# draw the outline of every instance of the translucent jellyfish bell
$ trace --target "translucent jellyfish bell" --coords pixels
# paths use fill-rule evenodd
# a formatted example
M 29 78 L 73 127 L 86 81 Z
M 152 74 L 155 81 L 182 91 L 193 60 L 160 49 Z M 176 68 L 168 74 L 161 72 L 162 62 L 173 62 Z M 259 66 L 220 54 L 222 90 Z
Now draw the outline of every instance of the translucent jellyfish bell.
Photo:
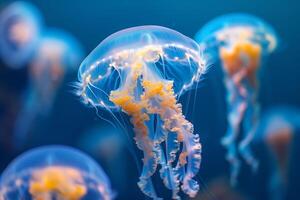
M 47 146 L 45 147 L 36 148 L 23 154 L 17 158 L 6 168 L 1 177 L 0 182 L 0 199 L 3 200 L 19 199 L 28 200 L 36 200 L 40 199 L 47 200 L 92 200 L 96 199 L 103 200 L 108 200 L 112 198 L 112 193 L 109 181 L 102 168 L 93 160 L 88 156 L 77 150 L 69 147 L 59 146 Z
M 199 47 L 193 40 L 173 30 L 167 28 L 156 26 L 141 26 L 123 30 L 111 35 L 98 45 L 98 46 L 84 61 L 81 65 L 79 71 L 79 79 L 82 84 L 82 93 L 85 101 L 90 103 L 96 106 L 100 106 L 111 109 L 116 108 L 115 104 L 109 100 L 109 96 L 110 92 L 122 88 L 130 76 L 130 65 L 138 60 L 148 66 L 147 69 L 151 74 L 153 79 L 163 79 L 165 82 L 172 81 L 174 85 L 174 90 L 175 94 L 181 93 L 191 88 L 194 82 L 198 81 L 201 73 L 203 73 L 205 65 L 199 55 Z
M 181 105 L 177 101 L 176 97 L 194 86 L 206 68 L 205 62 L 200 53 L 199 46 L 191 39 L 174 30 L 157 26 L 140 26 L 119 31 L 105 39 L 83 62 L 79 70 L 79 86 L 78 94 L 82 96 L 84 102 L 108 109 L 120 108 L 124 112 L 131 117 L 131 122 L 134 128 L 136 144 L 144 152 L 143 168 L 138 185 L 145 194 L 153 198 L 158 198 L 150 179 L 160 164 L 160 175 L 165 186 L 172 191 L 173 199 L 179 199 L 178 192 L 180 188 L 191 197 L 195 196 L 199 188 L 198 184 L 193 178 L 199 170 L 201 157 L 201 146 L 199 142 L 199 135 L 193 133 L 193 125 L 187 121 L 182 113 Z
M 220 60 L 225 75 L 224 80 L 227 91 L 228 125 L 226 136 L 222 140 L 222 144 L 228 149 L 227 159 L 231 164 L 231 180 L 232 184 L 236 184 L 236 178 L 240 168 L 240 161 L 237 154 L 240 153 L 247 163 L 251 166 L 253 170 L 257 170 L 258 164 L 250 149 L 249 145 L 254 136 L 256 122 L 258 117 L 259 106 L 256 99 L 258 91 L 259 83 L 257 76 L 258 71 L 262 64 L 264 59 L 278 47 L 278 38 L 272 27 L 262 20 L 254 16 L 246 14 L 229 14 L 217 18 L 213 20 L 206 25 L 197 33 L 195 37 L 198 43 L 208 52 Z M 244 135 L 241 142 L 238 145 L 238 150 L 236 147 L 240 132 L 242 126 Z
M 1 11 L 0 16 L 0 56 L 9 67 L 15 68 L 19 68 L 24 66 L 29 60 L 32 55 L 33 51 L 36 46 L 41 33 L 42 25 L 42 18 L 40 12 L 34 6 L 27 2 L 14 2 Z

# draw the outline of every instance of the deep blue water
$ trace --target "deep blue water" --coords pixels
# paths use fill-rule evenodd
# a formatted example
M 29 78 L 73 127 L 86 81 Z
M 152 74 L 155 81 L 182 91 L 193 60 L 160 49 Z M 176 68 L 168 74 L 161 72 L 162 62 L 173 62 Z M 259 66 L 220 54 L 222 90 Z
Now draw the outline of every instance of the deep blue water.
M 204 1 L 198 0 L 112 0 L 108 1 L 92 0 L 87 1 L 79 0 L 35 0 L 31 2 L 40 9 L 48 26 L 62 28 L 71 33 L 82 43 L 87 53 L 94 49 L 104 38 L 117 31 L 129 27 L 141 25 L 159 25 L 171 28 L 191 37 L 208 21 L 220 15 L 232 12 L 245 12 L 258 16 L 270 23 L 279 34 L 281 41 L 279 50 L 271 56 L 266 64 L 261 70 L 260 76 L 261 86 L 259 99 L 263 110 L 274 105 L 285 104 L 294 105 L 300 107 L 300 66 L 299 62 L 300 42 L 300 2 L 289 0 L 241 1 L 233 0 L 229 1 L 211 0 Z M 207 187 L 210 181 L 218 177 L 228 177 L 229 171 L 228 165 L 224 158 L 225 150 L 220 144 L 220 140 L 226 129 L 226 115 L 225 92 L 223 84 L 223 73 L 216 62 L 196 91 L 191 92 L 192 98 L 196 96 L 195 108 L 184 106 L 188 96 L 183 96 L 181 100 L 188 119 L 192 121 L 195 127 L 195 132 L 200 133 L 203 150 L 203 160 L 199 176 L 201 180 L 202 188 L 206 196 L 213 196 Z M 96 114 L 95 110 L 85 107 L 72 92 L 73 88 L 69 85 L 78 78 L 75 73 L 66 78 L 65 82 L 60 89 L 52 111 L 49 116 L 33 126 L 26 149 L 45 144 L 64 144 L 78 147 L 78 141 L 81 135 L 90 127 L 104 122 Z M 249 199 L 261 200 L 267 199 L 267 179 L 269 175 L 269 167 L 265 147 L 258 145 L 253 148 L 261 161 L 261 168 L 254 176 L 246 165 L 243 169 L 237 189 Z M 16 109 L 19 104 L 20 95 L 24 89 L 28 80 L 26 69 L 15 71 L 8 69 L 2 64 L 0 71 L 0 98 L 11 103 L 0 102 L 0 115 L 10 109 Z M 124 175 L 127 183 L 123 184 L 113 179 L 113 186 L 119 193 L 118 199 L 144 199 L 136 184 L 138 177 L 138 172 L 133 159 L 127 151 L 126 155 L 128 162 L 114 165 L 116 172 L 109 170 L 112 174 L 121 171 Z M 13 151 L 9 145 L 9 125 L 13 117 L 13 113 L 11 118 L 4 122 L 8 128 L 4 131 L 0 130 L 0 172 L 19 152 Z M 293 179 L 288 199 L 298 199 L 293 193 L 299 186 L 299 179 Z M 298 158 L 291 168 L 292 177 L 299 177 L 299 167 L 300 163 Z M 299 136 L 295 143 L 300 144 Z M 2 0 L 2 5 L 9 2 Z M 295 152 L 293 158 L 298 156 Z

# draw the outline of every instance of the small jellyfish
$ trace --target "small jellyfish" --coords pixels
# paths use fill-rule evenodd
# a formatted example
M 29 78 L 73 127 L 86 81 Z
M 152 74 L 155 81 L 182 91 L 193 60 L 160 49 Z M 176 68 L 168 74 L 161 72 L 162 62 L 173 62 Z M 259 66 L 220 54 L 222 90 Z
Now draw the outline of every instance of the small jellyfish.
M 68 74 L 76 72 L 77 68 L 83 57 L 83 51 L 77 40 L 70 35 L 60 30 L 52 29 L 45 33 L 39 41 L 38 47 L 36 48 L 34 56 L 30 62 L 29 71 L 30 81 L 25 96 L 23 105 L 16 122 L 14 134 L 14 143 L 16 148 L 22 147 L 22 145 L 26 139 L 27 134 L 32 124 L 36 120 L 38 116 L 46 116 L 51 109 L 56 92 L 63 80 L 66 74 Z
M 7 200 L 17 199 L 28 200 L 93 200 L 97 199 L 102 200 L 110 200 L 113 196 L 108 178 L 101 167 L 90 157 L 79 151 L 70 147 L 60 146 L 47 146 L 33 149 L 23 154 L 17 158 L 6 168 L 1 177 L 0 182 L 0 200 Z
M 32 5 L 28 2 L 14 2 L 2 10 L 0 14 L 0 55 L 3 60 L 9 67 L 17 69 L 26 65 L 32 55 L 41 34 L 43 21 L 40 12 Z
M 287 187 L 288 179 L 288 175 L 290 152 L 294 135 L 300 131 L 300 109 L 292 107 L 284 106 L 279 107 L 275 107 L 270 109 L 263 114 L 258 124 L 257 131 L 255 135 L 255 140 L 258 142 L 264 142 L 268 147 L 272 156 L 272 172 L 269 184 L 270 194 L 270 198 L 273 200 L 285 199 L 284 198 Z
M 262 64 L 264 58 L 274 51 L 278 45 L 278 41 L 277 36 L 271 26 L 266 23 L 257 17 L 245 14 L 229 14 L 215 19 L 210 22 L 201 29 L 195 36 L 197 42 L 214 56 L 220 59 L 225 76 L 224 81 L 227 92 L 228 126 L 226 135 L 222 140 L 222 144 L 228 149 L 227 159 L 231 164 L 231 182 L 234 186 L 240 167 L 240 162 L 238 158 L 238 151 L 248 164 L 255 170 L 258 164 L 249 147 L 250 142 L 252 141 L 259 110 L 259 106 L 257 102 L 258 82 L 257 76 L 258 70 Z M 240 137 L 240 127 L 242 127 L 244 135 L 237 151 L 236 143 Z
M 89 129 L 80 137 L 79 142 L 79 147 L 93 156 L 98 158 L 107 162 L 109 162 L 113 160 L 118 160 L 115 158 L 119 158 L 122 153 L 123 149 L 125 146 L 124 141 L 125 143 L 125 140 L 122 136 L 121 130 L 111 126 L 105 125 L 101 126 L 96 126 L 90 129 Z
M 138 184 L 143 193 L 153 198 L 158 198 L 151 180 L 158 166 L 160 166 L 159 174 L 165 186 L 172 191 L 172 199 L 180 199 L 178 193 L 180 189 L 191 197 L 195 196 L 199 188 L 198 182 L 193 179 L 199 170 L 201 158 L 201 146 L 199 142 L 199 135 L 193 133 L 193 126 L 182 113 L 182 106 L 176 100 L 183 92 L 193 88 L 200 79 L 200 75 L 206 70 L 206 64 L 201 56 L 199 46 L 191 39 L 174 30 L 157 26 L 140 26 L 120 31 L 106 38 L 82 63 L 79 70 L 79 85 L 78 93 L 82 98 L 84 102 L 96 107 L 104 108 L 112 112 L 121 110 L 129 116 L 135 133 L 135 140 L 138 148 L 143 151 L 143 167 Z
M 86 131 L 79 137 L 78 142 L 78 146 L 83 150 L 91 155 L 96 159 L 99 160 L 103 168 L 106 169 L 107 175 L 109 176 L 112 183 L 118 190 L 119 193 L 126 192 L 128 184 L 129 175 L 123 171 L 130 170 L 126 168 L 129 161 L 127 158 L 126 145 L 125 134 L 123 134 L 122 130 L 118 128 L 111 125 L 98 125 L 94 126 Z M 122 163 L 122 170 L 120 170 L 120 163 Z

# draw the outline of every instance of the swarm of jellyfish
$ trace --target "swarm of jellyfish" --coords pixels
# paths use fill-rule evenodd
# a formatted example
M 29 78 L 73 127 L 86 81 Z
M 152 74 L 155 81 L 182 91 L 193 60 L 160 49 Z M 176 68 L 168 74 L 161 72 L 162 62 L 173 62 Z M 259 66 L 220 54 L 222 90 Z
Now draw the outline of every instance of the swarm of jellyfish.
M 14 136 L 14 140 L 16 148 L 19 148 L 26 139 L 27 134 L 32 124 L 38 116 L 45 116 L 51 109 L 56 92 L 63 80 L 65 75 L 76 71 L 78 63 L 79 64 L 83 56 L 83 51 L 77 40 L 67 33 L 53 29 L 44 34 L 40 40 L 35 52 L 34 56 L 30 62 L 29 68 L 30 76 L 30 81 L 26 92 L 23 105 L 16 122 Z
M 18 199 L 27 200 L 93 200 L 97 199 L 102 200 L 110 200 L 113 196 L 108 178 L 100 166 L 88 156 L 77 150 L 69 147 L 59 146 L 49 146 L 45 147 L 40 147 L 26 152 L 14 160 L 6 169 L 3 173 L 0 180 L 0 200 L 7 200 Z
M 42 25 L 42 18 L 40 13 L 34 6 L 27 2 L 16 2 L 9 5 L 4 9 L 0 12 L 0 55 L 3 61 L 10 67 L 15 68 L 19 68 L 24 66 L 33 54 L 33 51 L 36 46 L 41 33 Z
M 231 180 L 232 184 L 236 184 L 236 178 L 240 168 L 240 161 L 238 158 L 238 152 L 254 170 L 257 168 L 258 164 L 249 147 L 250 142 L 252 141 L 255 130 L 255 126 L 258 116 L 259 106 L 256 99 L 257 98 L 258 84 L 257 73 L 265 58 L 276 49 L 278 41 L 276 33 L 267 23 L 256 17 L 245 14 L 229 14 L 213 20 L 203 27 L 196 35 L 197 42 L 213 55 L 219 58 L 225 75 L 224 81 L 227 92 L 228 127 L 226 135 L 222 140 L 222 144 L 228 149 L 227 159 L 231 164 Z M 243 136 L 239 136 L 241 126 L 243 129 Z M 243 137 L 237 148 L 237 141 L 241 137 Z
M 110 111 L 122 111 L 130 117 L 135 134 L 134 138 L 139 149 L 143 151 L 143 166 L 138 185 L 145 194 L 153 198 L 158 198 L 151 180 L 158 167 L 160 176 L 165 186 L 172 191 L 172 199 L 180 199 L 178 193 L 180 189 L 191 197 L 195 197 L 200 187 L 194 178 L 199 170 L 201 158 L 201 146 L 199 140 L 199 135 L 193 133 L 193 126 L 182 113 L 182 106 L 176 100 L 183 92 L 195 87 L 195 83 L 200 80 L 200 75 L 206 70 L 206 64 L 200 53 L 199 46 L 191 39 L 173 30 L 157 26 L 141 26 L 123 30 L 109 36 L 84 60 L 79 69 L 79 88 L 78 93 L 82 98 L 84 102 L 96 107 L 101 107 Z
M 300 131 L 300 109 L 286 106 L 285 106 L 268 109 L 262 116 L 258 124 L 257 133 L 255 136 L 256 141 L 264 142 L 268 147 L 272 156 L 272 173 L 270 178 L 269 185 L 270 196 L 272 200 L 279 199 L 283 199 L 286 191 L 288 181 L 289 157 L 293 139 L 295 134 Z

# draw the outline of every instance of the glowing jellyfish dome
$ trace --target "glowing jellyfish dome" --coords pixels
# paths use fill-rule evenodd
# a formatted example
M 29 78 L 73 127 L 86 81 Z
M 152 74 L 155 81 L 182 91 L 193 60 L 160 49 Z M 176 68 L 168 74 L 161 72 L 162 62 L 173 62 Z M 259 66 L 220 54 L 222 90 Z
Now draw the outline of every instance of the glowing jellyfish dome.
M 24 153 L 13 161 L 6 169 L 1 176 L 0 183 L 0 200 L 7 200 L 17 199 L 28 200 L 93 200 L 97 199 L 102 200 L 108 200 L 112 198 L 112 192 L 110 187 L 110 183 L 102 168 L 91 158 L 83 153 L 73 148 L 62 146 L 48 146 L 44 147 L 39 147 Z
M 78 93 L 85 103 L 106 109 L 116 111 L 120 110 L 130 116 L 135 134 L 135 140 L 138 147 L 144 154 L 142 171 L 138 185 L 145 194 L 153 198 L 157 197 L 151 178 L 159 165 L 160 176 L 165 186 L 171 190 L 174 199 L 179 199 L 178 193 L 181 185 L 182 191 L 192 197 L 196 195 L 200 185 L 193 179 L 199 171 L 201 156 L 201 146 L 199 142 L 199 135 L 193 133 L 193 126 L 182 113 L 181 105 L 177 101 L 177 97 L 184 92 L 194 87 L 206 69 L 206 64 L 201 56 L 198 44 L 191 39 L 174 30 L 157 26 L 140 26 L 123 30 L 111 35 L 98 45 L 82 63 L 79 70 L 79 88 Z
M 24 66 L 29 60 L 32 55 L 33 51 L 36 46 L 40 36 L 42 29 L 42 18 L 40 12 L 34 6 L 27 2 L 15 2 L 9 5 L 1 11 L 0 16 L 0 55 L 2 59 L 9 67 L 17 69 Z
M 224 81 L 227 92 L 228 125 L 227 132 L 221 143 L 228 149 L 227 159 L 231 164 L 231 178 L 232 184 L 235 184 L 240 167 L 240 161 L 238 155 L 238 151 L 248 164 L 255 170 L 258 164 L 251 151 L 249 145 L 254 136 L 256 122 L 258 117 L 259 106 L 256 99 L 259 85 L 257 77 L 258 70 L 267 56 L 275 50 L 278 45 L 278 38 L 272 27 L 262 20 L 254 16 L 246 14 L 230 14 L 216 18 L 203 27 L 195 36 L 197 42 L 214 57 L 219 58 L 225 75 Z M 242 126 L 244 135 L 242 140 L 236 148 L 240 132 Z

